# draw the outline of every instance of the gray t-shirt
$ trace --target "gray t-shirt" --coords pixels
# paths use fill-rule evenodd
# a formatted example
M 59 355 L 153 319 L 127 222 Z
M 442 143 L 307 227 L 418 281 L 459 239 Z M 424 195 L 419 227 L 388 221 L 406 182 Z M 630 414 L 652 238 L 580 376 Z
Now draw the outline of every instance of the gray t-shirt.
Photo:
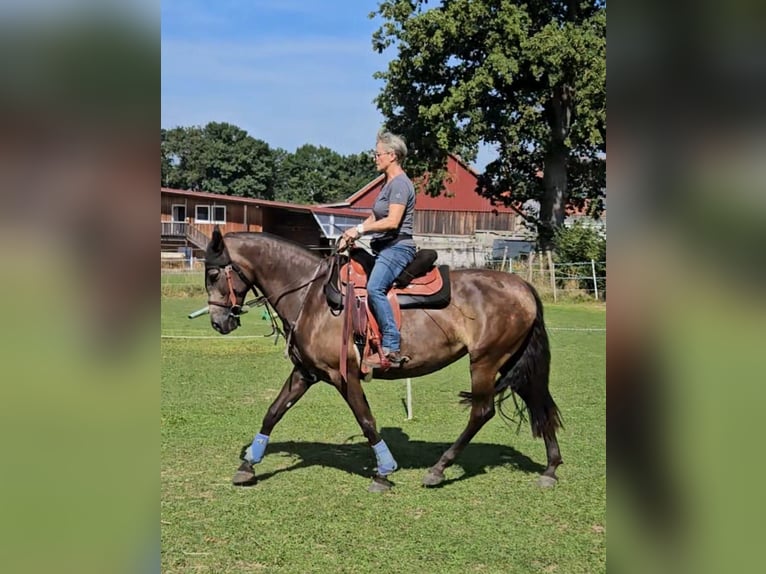
M 413 184 L 407 176 L 402 173 L 389 181 L 384 185 L 375 202 L 372 210 L 376 221 L 389 215 L 389 204 L 399 204 L 405 206 L 405 211 L 399 229 L 385 232 L 376 232 L 370 237 L 374 241 L 395 239 L 400 235 L 413 235 L 413 223 L 415 203 L 415 192 Z M 403 240 L 410 242 L 414 245 L 413 239 Z

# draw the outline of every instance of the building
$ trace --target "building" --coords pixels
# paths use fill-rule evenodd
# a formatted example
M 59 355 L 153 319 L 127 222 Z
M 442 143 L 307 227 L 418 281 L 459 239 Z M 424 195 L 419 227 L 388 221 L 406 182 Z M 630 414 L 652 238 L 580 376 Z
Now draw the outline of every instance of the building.
M 161 251 L 166 252 L 180 252 L 202 256 L 214 225 L 219 225 L 223 232 L 240 231 L 268 232 L 301 243 L 314 250 L 329 251 L 344 230 L 366 219 L 384 182 L 384 176 L 380 175 L 343 202 L 327 205 L 302 205 L 161 187 Z M 418 190 L 414 218 L 415 239 L 419 246 L 436 249 L 446 262 L 458 266 L 480 266 L 488 259 L 510 258 L 534 250 L 536 238 L 534 231 L 525 226 L 522 217 L 512 208 L 495 204 L 476 193 L 478 174 L 454 155 L 449 155 L 447 166 L 448 177 L 441 195 L 432 197 Z M 583 212 L 568 210 L 568 221 L 584 216 Z
M 535 233 L 523 225 L 523 219 L 513 208 L 493 204 L 490 200 L 476 193 L 478 174 L 456 156 L 449 154 L 447 164 L 448 175 L 441 195 L 433 197 L 416 189 L 417 195 L 414 218 L 414 231 L 416 242 L 419 246 L 438 250 L 441 261 L 455 266 L 466 267 L 482 266 L 490 259 L 516 256 L 534 249 Z M 343 202 L 328 207 L 358 211 L 368 215 L 384 182 L 382 174 Z
M 343 230 L 364 220 L 366 215 L 358 211 L 348 209 L 294 204 L 193 191 L 163 188 L 161 190 L 161 252 L 182 252 L 201 257 L 214 228 L 217 224 L 223 233 L 238 231 L 267 232 L 293 240 L 316 250 L 328 250 Z
M 500 205 L 493 205 L 490 200 L 476 193 L 477 181 L 477 173 L 454 155 L 449 155 L 447 165 L 448 176 L 442 194 L 434 198 L 417 190 L 417 197 L 414 221 L 414 231 L 416 235 L 451 235 L 466 236 L 481 232 L 494 231 L 509 235 L 528 236 L 527 231 L 521 224 L 521 217 L 511 208 Z M 330 207 L 345 208 L 369 213 L 384 182 L 384 176 L 380 175 L 344 202 L 335 204 Z

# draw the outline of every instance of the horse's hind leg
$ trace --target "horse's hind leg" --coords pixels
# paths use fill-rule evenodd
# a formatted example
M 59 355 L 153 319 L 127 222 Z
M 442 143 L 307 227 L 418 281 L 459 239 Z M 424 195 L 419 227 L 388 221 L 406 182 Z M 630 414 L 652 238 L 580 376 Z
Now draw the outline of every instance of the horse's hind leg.
M 460 453 L 478 432 L 495 414 L 494 399 L 494 381 L 497 371 L 493 364 L 489 366 L 476 363 L 471 366 L 472 389 L 471 396 L 471 409 L 468 424 L 456 441 L 441 457 L 435 465 L 431 467 L 423 480 L 423 485 L 429 487 L 439 485 L 444 479 L 444 470 L 451 465 Z
M 563 462 L 559 450 L 557 439 L 556 439 L 555 433 L 550 437 L 546 435 L 544 438 L 546 448 L 548 465 L 546 469 L 538 479 L 538 484 L 545 487 L 552 486 L 556 483 L 558 479 L 555 473 L 558 466 Z
M 538 484 L 543 487 L 549 487 L 555 485 L 558 479 L 556 475 L 556 468 L 563 463 L 556 435 L 556 430 L 561 424 L 559 411 L 546 385 L 542 388 L 530 389 L 521 386 L 517 391 L 526 404 L 530 415 L 533 436 L 542 437 L 546 446 L 547 466 L 545 470 L 538 479 Z
M 313 382 L 304 378 L 298 370 L 294 369 L 284 384 L 279 394 L 265 414 L 260 431 L 254 439 L 252 444 L 244 448 L 241 455 L 242 461 L 232 480 L 234 485 L 242 486 L 255 484 L 255 476 L 253 464 L 260 462 L 264 454 L 271 433 L 274 427 L 287 411 L 291 407 L 304 395 Z

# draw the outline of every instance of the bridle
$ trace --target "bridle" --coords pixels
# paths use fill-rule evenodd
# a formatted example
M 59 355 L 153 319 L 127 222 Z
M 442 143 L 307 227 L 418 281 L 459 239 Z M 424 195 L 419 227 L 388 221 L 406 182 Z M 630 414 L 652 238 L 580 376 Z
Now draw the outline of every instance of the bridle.
M 229 302 L 225 303 L 211 300 L 207 301 L 208 305 L 223 307 L 229 310 L 229 315 L 236 320 L 237 326 L 241 326 L 240 319 L 242 312 L 242 305 L 237 302 L 239 296 L 243 300 L 248 291 L 252 290 L 257 298 L 258 294 L 253 283 L 245 275 L 239 266 L 232 262 L 219 266 L 206 266 L 206 273 L 211 269 L 216 269 L 223 270 L 227 282 Z M 241 294 L 235 290 L 232 279 L 232 271 L 236 273 L 247 288 Z
M 276 301 L 271 301 L 271 297 L 259 294 L 254 282 L 250 281 L 236 263 L 229 261 L 228 263 L 216 265 L 206 264 L 205 272 L 215 269 L 223 270 L 228 285 L 228 302 L 223 302 L 208 300 L 208 305 L 222 307 L 229 310 L 229 316 L 236 321 L 237 327 L 241 326 L 240 316 L 249 310 L 243 307 L 244 297 L 251 289 L 258 300 L 246 303 L 248 306 L 257 305 L 265 305 L 272 324 L 272 333 L 266 336 L 277 335 L 276 343 L 280 334 L 286 341 L 289 349 L 291 341 L 303 312 L 306 301 L 306 294 L 301 298 L 301 302 L 295 322 L 287 330 L 287 336 L 279 327 L 273 313 L 268 306 L 276 306 Z M 320 261 L 311 279 L 306 282 L 302 280 L 298 283 L 292 284 L 279 295 L 277 301 L 286 294 L 294 291 L 296 286 L 300 289 L 312 284 L 316 280 L 325 261 Z M 236 273 L 246 288 L 241 292 L 236 291 L 232 280 L 233 276 L 232 272 Z M 243 305 L 237 302 L 238 297 L 242 299 Z

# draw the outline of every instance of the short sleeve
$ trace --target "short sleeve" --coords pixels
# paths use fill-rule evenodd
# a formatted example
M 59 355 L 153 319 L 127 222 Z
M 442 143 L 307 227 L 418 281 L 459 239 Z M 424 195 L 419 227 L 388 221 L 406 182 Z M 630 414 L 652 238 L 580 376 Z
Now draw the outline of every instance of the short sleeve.
M 410 191 L 405 181 L 397 180 L 392 180 L 389 196 L 389 203 L 394 204 L 407 205 L 410 194 Z

